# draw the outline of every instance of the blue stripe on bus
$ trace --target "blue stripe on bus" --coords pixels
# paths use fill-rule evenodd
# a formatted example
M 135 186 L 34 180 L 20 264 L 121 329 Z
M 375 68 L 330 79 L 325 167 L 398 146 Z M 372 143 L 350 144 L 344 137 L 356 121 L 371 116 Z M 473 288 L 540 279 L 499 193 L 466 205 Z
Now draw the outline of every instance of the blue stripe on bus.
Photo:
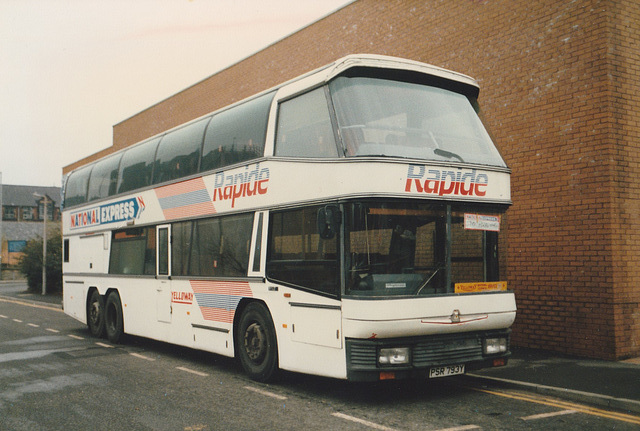
M 224 309 L 229 310 L 235 310 L 242 297 L 238 296 L 227 295 L 213 294 L 195 293 L 196 300 L 199 306 L 204 307 L 208 307 Z
M 163 210 L 197 204 L 210 201 L 211 199 L 206 189 L 198 190 L 162 198 L 159 198 L 160 205 Z

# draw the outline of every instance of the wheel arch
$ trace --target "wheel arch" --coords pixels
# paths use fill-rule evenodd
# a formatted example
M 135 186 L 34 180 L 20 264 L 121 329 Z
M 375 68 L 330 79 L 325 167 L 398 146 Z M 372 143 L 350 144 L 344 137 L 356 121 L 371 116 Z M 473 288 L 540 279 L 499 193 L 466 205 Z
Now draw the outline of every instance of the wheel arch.
M 93 291 L 98 291 L 99 294 L 99 289 L 95 286 L 89 286 L 89 287 L 86 292 L 85 303 L 85 316 L 88 321 L 88 317 L 89 318 L 88 314 L 90 303 L 91 298 Z M 107 299 L 105 295 L 100 295 L 103 296 L 103 299 Z
M 239 323 L 243 313 L 249 304 L 254 303 L 259 303 L 263 305 L 269 314 L 271 321 L 274 326 L 274 335 L 276 338 L 276 345 L 279 351 L 279 343 L 277 330 L 275 330 L 275 323 L 271 311 L 266 302 L 260 299 L 252 298 L 245 298 L 247 297 L 241 299 L 236 308 L 234 315 L 232 330 L 232 338 L 234 349 L 234 357 L 238 358 L 238 345 L 236 342 L 236 336 L 238 332 Z
M 232 339 L 234 350 L 234 357 L 238 359 L 238 344 L 236 341 L 236 336 L 238 331 L 239 323 L 241 317 L 249 303 L 254 302 L 261 302 L 266 308 L 266 302 L 252 298 L 245 298 L 247 297 L 241 299 L 236 308 L 233 319 L 231 339 Z

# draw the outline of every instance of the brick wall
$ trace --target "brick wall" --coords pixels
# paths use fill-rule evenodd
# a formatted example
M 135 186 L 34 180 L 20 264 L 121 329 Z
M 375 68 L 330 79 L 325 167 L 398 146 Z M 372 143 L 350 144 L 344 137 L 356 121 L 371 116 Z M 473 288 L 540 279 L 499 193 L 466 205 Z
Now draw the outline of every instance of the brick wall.
M 640 10 L 635 0 L 581 1 L 536 0 L 531 2 L 460 0 L 392 1 L 360 0 L 229 68 L 113 127 L 116 150 L 277 84 L 349 53 L 378 53 L 415 59 L 471 75 L 480 82 L 482 115 L 511 170 L 513 207 L 509 211 L 500 243 L 506 243 L 506 264 L 510 288 L 516 291 L 519 310 L 513 333 L 513 344 L 612 360 L 640 354 L 640 236 L 639 161 L 639 60 Z M 65 169 L 87 162 L 93 156 Z
M 640 156 L 640 4 L 633 0 L 616 2 L 607 12 L 610 44 L 607 53 L 609 93 L 612 101 L 607 123 L 609 127 L 609 140 L 611 144 L 611 159 L 614 164 L 612 175 L 612 198 L 614 204 L 610 215 L 612 219 L 612 263 L 615 269 L 613 281 L 613 317 L 615 330 L 614 339 L 616 356 L 621 357 L 637 356 L 640 349 L 640 182 L 639 174 Z

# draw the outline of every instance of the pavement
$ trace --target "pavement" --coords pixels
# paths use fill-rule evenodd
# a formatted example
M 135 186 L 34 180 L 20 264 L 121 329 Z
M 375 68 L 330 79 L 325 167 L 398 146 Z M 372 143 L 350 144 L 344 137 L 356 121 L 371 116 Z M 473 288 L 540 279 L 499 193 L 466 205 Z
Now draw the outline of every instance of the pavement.
M 466 374 L 473 378 L 487 381 L 494 385 L 526 390 L 562 399 L 604 408 L 609 408 L 628 413 L 640 414 L 640 357 L 623 361 L 609 361 L 567 356 L 558 353 L 514 347 L 507 366 L 480 370 Z
M 567 356 L 558 353 L 514 347 L 507 366 L 480 370 L 466 375 L 472 379 L 487 382 L 491 385 L 531 391 L 550 396 L 572 401 L 634 414 L 640 414 L 640 357 L 622 361 L 608 361 Z M 12 299 L 41 304 L 45 303 L 52 307 L 62 308 L 62 295 L 44 295 L 28 292 L 26 282 L 0 281 L 0 298 Z

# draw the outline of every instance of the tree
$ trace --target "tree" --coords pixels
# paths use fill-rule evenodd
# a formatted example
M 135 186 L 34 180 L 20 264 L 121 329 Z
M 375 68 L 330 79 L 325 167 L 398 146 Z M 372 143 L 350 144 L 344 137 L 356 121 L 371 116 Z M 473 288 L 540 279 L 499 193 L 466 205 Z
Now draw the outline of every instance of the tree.
M 40 236 L 27 242 L 21 258 L 18 265 L 20 272 L 26 277 L 30 291 L 37 292 L 42 292 L 42 281 L 43 241 Z M 47 293 L 58 293 L 62 291 L 62 238 L 59 229 L 52 230 L 47 233 L 47 257 L 46 265 L 47 287 Z

